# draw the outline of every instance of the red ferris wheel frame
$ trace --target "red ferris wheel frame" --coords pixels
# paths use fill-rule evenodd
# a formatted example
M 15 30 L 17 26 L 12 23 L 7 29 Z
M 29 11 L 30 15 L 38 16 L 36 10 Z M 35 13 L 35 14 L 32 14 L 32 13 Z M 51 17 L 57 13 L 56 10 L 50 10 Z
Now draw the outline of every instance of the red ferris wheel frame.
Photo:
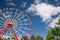
M 16 40 L 19 40 L 18 36 L 15 31 L 13 27 L 14 27 L 13 22 L 10 20 L 6 26 L 0 31 L 0 39 L 6 31 L 10 28 L 11 28 L 14 33 Z
M 9 20 L 7 25 L 1 30 L 0 31 L 0 39 L 1 39 L 5 32 L 6 32 L 10 27 L 13 32 L 16 40 L 19 40 L 19 38 L 14 28 L 14 24 L 12 20 Z M 32 29 L 30 32 L 31 36 L 32 34 Z M 30 21 L 31 25 L 32 26 L 32 21 Z M 29 16 L 27 17 L 31 20 Z M 13 8 L 12 8 L 10 9 L 15 9 Z M 8 9 L 7 7 L 6 10 Z M 21 10 L 20 9 L 20 11 L 21 11 Z M 33 27 L 31 27 L 31 28 L 32 28 Z

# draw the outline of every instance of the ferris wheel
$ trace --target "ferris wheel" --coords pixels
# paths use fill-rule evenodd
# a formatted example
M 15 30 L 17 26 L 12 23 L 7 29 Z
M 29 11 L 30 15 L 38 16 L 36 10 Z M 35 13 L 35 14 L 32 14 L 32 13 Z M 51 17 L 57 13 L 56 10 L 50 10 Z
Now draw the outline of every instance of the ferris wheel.
M 4 37 L 2 36 L 15 37 L 17 39 L 15 40 L 19 40 L 19 38 L 23 37 L 21 36 L 26 36 L 30 37 L 32 34 L 32 22 L 28 14 L 27 14 L 19 9 L 15 8 L 3 8 L 5 9 L 0 9 L 0 38 Z

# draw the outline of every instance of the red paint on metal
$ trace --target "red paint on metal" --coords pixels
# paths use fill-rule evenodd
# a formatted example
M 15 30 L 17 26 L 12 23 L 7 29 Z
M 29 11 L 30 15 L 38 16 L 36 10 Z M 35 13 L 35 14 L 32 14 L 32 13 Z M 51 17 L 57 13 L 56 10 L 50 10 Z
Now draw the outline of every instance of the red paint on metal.
M 14 26 L 12 21 L 10 20 L 7 25 L 8 26 L 6 26 L 1 30 L 0 31 L 0 38 L 2 38 L 2 37 L 6 31 L 10 28 L 11 28 L 14 33 L 16 40 L 19 40 L 18 35 L 17 36 L 15 29 L 14 31 Z
M 8 29 L 9 27 L 9 25 L 7 25 L 7 26 L 3 28 L 0 32 L 0 39 Z
M 19 38 L 16 32 L 13 27 L 11 28 L 14 33 L 16 40 L 19 40 Z

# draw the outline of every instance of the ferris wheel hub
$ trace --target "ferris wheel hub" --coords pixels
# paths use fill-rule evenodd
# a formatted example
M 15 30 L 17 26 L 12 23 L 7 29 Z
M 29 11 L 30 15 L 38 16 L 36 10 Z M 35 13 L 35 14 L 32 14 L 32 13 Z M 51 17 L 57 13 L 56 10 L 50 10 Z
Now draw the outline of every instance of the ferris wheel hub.
M 8 23 L 8 25 L 13 26 L 13 24 L 14 24 L 12 20 L 9 20 Z

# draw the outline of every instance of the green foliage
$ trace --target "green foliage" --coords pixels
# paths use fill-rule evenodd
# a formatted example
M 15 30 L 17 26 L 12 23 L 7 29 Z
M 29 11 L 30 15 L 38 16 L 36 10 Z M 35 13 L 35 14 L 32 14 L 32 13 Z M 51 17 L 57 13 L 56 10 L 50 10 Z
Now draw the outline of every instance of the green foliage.
M 42 37 L 38 35 L 36 38 L 36 40 L 43 40 L 43 38 Z
M 31 37 L 31 40 L 35 40 L 35 36 L 33 34 Z
M 35 37 L 33 34 L 31 37 L 31 40 L 43 40 L 43 38 L 39 35 Z
M 54 28 L 50 30 L 49 30 L 47 35 L 46 40 L 60 40 L 59 37 L 60 39 L 60 25 L 59 27 L 60 23 L 60 18 L 59 18 L 57 23 L 55 24 L 59 26 L 58 27 L 54 26 L 56 27 Z
M 46 39 L 47 40 L 55 39 L 56 36 L 58 40 L 58 37 L 60 37 L 60 27 L 56 27 L 58 28 L 54 28 L 48 31 L 48 33 Z
M 24 36 L 24 38 L 23 36 L 21 40 L 29 40 L 27 36 Z
M 49 30 L 47 35 L 46 40 L 54 40 L 55 38 L 53 34 L 52 30 Z

